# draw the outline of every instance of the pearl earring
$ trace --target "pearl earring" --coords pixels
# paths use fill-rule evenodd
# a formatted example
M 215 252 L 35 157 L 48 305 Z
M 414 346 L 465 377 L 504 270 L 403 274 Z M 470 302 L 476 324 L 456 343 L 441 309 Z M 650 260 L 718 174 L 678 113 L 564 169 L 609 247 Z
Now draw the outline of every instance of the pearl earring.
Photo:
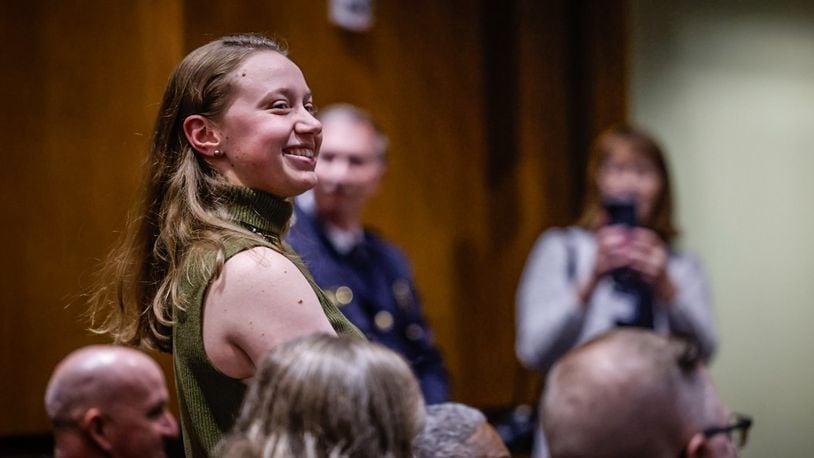
M 215 149 L 213 152 L 213 156 L 217 158 L 224 156 L 224 152 L 219 149 Z

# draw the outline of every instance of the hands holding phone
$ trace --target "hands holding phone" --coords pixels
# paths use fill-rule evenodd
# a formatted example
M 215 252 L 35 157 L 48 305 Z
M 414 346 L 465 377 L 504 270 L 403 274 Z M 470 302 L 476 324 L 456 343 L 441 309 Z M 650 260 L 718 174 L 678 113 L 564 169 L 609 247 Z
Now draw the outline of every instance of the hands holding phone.
M 597 251 L 594 275 L 600 277 L 618 268 L 629 268 L 638 275 L 641 280 L 655 288 L 657 295 L 671 302 L 675 292 L 666 270 L 669 255 L 667 247 L 660 237 L 652 230 L 642 227 L 629 227 L 618 225 L 601 227 L 596 233 L 597 243 Z
M 668 256 L 667 248 L 656 233 L 646 228 L 638 227 L 627 227 L 619 225 L 601 227 L 596 233 L 597 243 L 597 251 L 594 275 L 600 277 L 617 268 L 628 267 L 638 274 L 648 284 L 655 285 L 665 275 Z
M 610 225 L 599 228 L 596 233 L 597 248 L 596 259 L 592 276 L 580 291 L 580 297 L 583 303 L 587 303 L 589 297 L 600 278 L 620 268 L 629 268 L 634 272 L 646 283 L 654 287 L 657 295 L 670 302 L 675 294 L 674 288 L 666 272 L 667 263 L 669 256 L 666 245 L 654 231 L 643 227 L 630 227 L 622 225 Z

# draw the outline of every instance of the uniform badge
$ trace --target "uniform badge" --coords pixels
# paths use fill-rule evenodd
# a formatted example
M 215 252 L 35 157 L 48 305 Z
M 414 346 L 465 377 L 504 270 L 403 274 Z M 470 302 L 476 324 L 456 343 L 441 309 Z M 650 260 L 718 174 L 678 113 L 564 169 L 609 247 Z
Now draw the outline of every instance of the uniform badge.
M 394 326 L 394 320 L 393 316 L 390 312 L 382 310 L 382 311 L 377 312 L 374 318 L 374 322 L 376 326 L 380 331 L 385 332 L 389 331 Z
M 353 291 L 347 286 L 339 286 L 333 294 L 334 298 L 334 302 L 341 307 L 350 303 L 353 299 Z
M 420 340 L 424 335 L 425 331 L 420 325 L 416 323 L 411 323 L 413 324 L 408 325 L 405 331 L 405 335 L 409 340 L 414 341 Z

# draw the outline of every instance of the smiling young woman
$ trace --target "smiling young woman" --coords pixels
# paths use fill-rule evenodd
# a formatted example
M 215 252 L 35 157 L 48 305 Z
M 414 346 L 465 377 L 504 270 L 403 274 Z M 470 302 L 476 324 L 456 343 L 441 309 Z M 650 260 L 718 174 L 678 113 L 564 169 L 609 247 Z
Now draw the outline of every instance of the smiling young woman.
M 94 331 L 109 334 L 118 342 L 172 351 L 181 408 L 182 429 L 187 456 L 206 456 L 231 425 L 246 391 L 244 380 L 254 375 L 257 364 L 270 349 L 295 337 L 315 333 L 362 336 L 333 305 L 280 240 L 293 210 L 289 198 L 312 188 L 317 180 L 313 171 L 321 142 L 321 124 L 313 116 L 313 98 L 302 74 L 277 43 L 260 35 L 235 35 L 216 40 L 188 54 L 171 75 L 156 122 L 143 198 L 120 245 L 107 259 L 90 303 Z
M 321 123 L 313 116 L 314 106 L 311 93 L 299 68 L 284 55 L 273 51 L 262 51 L 249 56 L 233 73 L 231 102 L 222 115 L 214 118 L 198 114 L 188 116 L 184 121 L 184 131 L 192 147 L 230 183 L 264 191 L 283 198 L 293 197 L 313 187 L 316 183 L 316 155 L 321 143 Z

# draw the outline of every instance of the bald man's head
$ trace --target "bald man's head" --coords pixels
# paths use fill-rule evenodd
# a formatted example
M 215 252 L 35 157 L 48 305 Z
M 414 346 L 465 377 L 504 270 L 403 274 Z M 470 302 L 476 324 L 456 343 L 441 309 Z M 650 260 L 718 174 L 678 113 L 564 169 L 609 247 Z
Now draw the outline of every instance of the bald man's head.
M 647 331 L 624 329 L 611 332 L 572 351 L 556 364 L 549 376 L 542 402 L 543 426 L 553 458 L 583 456 L 606 457 L 663 457 L 677 456 L 693 437 L 709 425 L 726 421 L 726 413 L 694 346 L 680 340 L 667 338 Z
M 90 455 L 123 457 L 136 456 L 157 457 L 164 456 L 164 440 L 177 436 L 177 423 L 167 409 L 168 394 L 164 378 L 159 366 L 148 355 L 136 350 L 119 346 L 90 346 L 72 352 L 58 364 L 48 384 L 45 396 L 46 411 L 54 426 L 56 441 L 55 455 L 72 456 Z

